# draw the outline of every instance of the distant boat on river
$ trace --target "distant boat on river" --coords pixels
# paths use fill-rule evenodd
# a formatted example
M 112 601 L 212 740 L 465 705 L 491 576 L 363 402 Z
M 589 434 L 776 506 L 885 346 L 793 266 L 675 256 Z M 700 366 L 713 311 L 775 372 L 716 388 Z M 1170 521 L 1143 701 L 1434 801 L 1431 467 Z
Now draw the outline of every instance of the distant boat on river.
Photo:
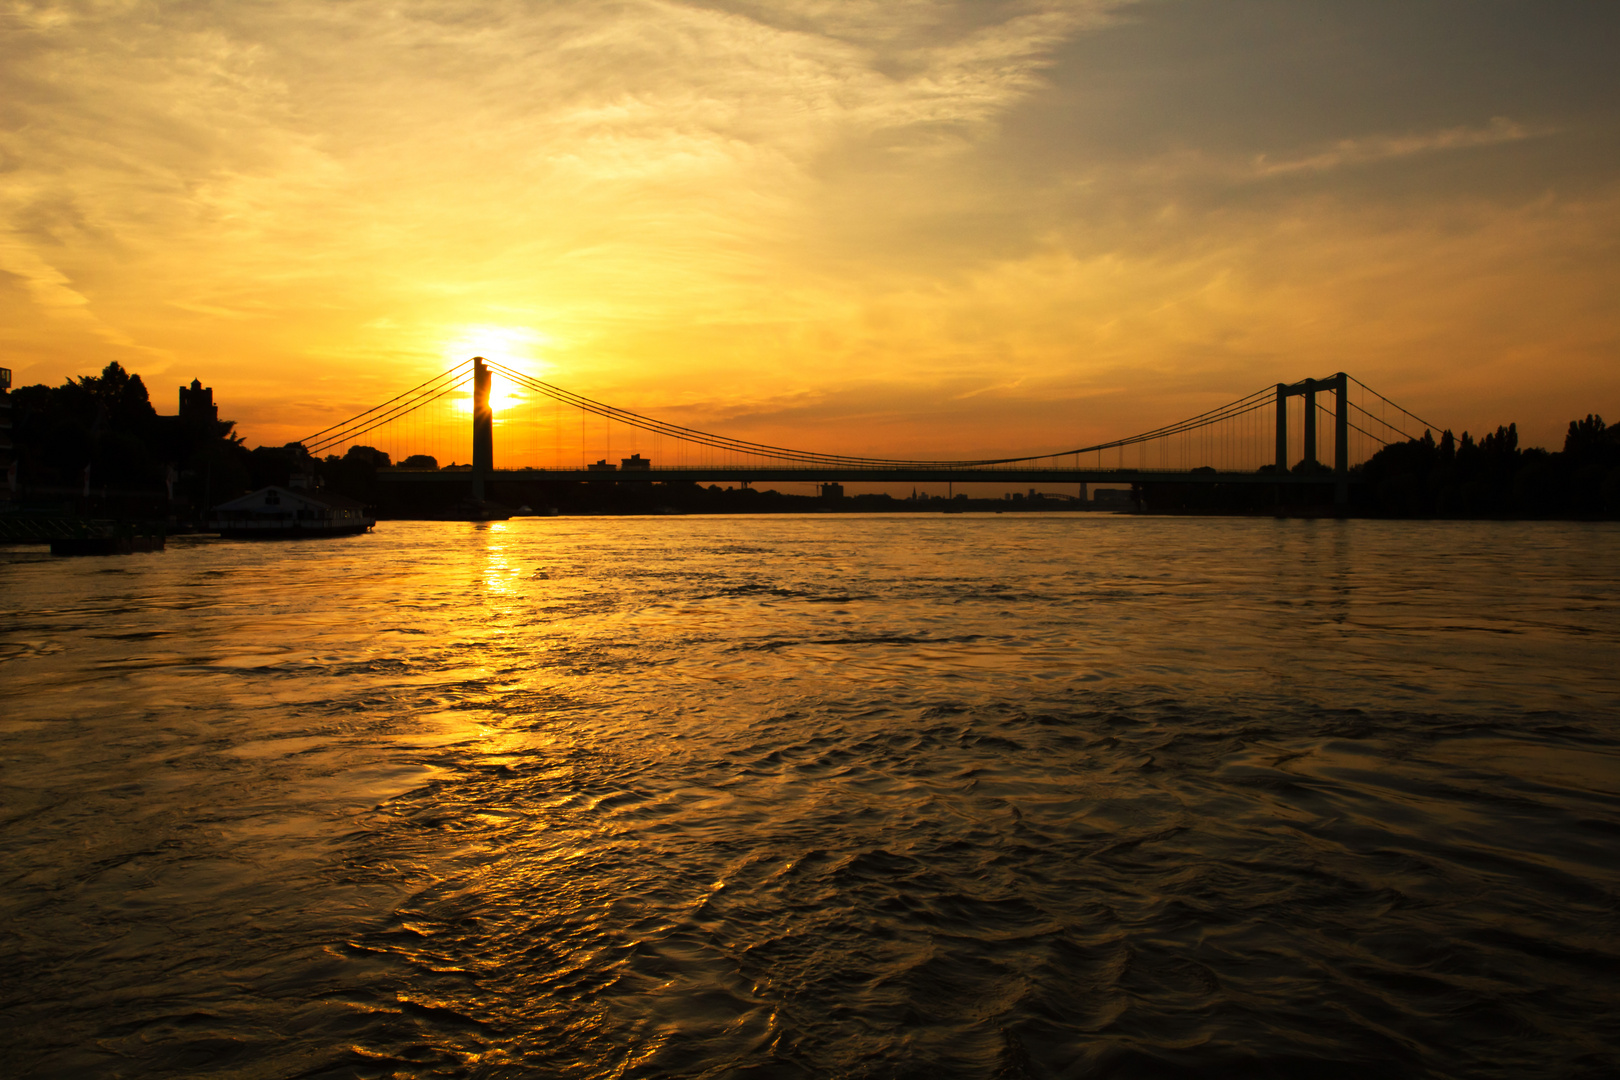
M 216 506 L 209 516 L 209 527 L 223 538 L 258 539 L 309 538 L 367 533 L 375 524 L 375 519 L 360 502 L 340 495 L 297 490 L 276 486 L 270 486 Z

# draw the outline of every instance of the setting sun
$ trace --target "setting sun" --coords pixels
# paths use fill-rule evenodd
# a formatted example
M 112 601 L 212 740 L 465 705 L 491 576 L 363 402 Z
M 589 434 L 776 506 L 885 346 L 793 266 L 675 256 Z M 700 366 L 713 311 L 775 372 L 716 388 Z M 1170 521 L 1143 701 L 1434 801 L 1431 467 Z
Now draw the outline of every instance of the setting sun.
M 538 348 L 552 342 L 549 336 L 531 327 L 481 324 L 464 326 L 458 329 L 441 350 L 441 358 L 446 367 L 463 363 L 474 356 L 481 356 L 495 364 L 504 364 L 527 374 L 543 375 L 550 367 L 536 355 Z M 490 404 L 497 420 L 529 397 L 509 378 L 495 370 L 492 374 Z M 457 409 L 470 414 L 472 407 L 470 384 L 467 390 L 456 395 Z
M 495 363 L 508 365 L 530 374 L 543 376 L 549 366 L 538 355 L 540 348 L 554 343 L 550 336 L 530 326 L 494 325 L 481 324 L 458 327 L 438 351 L 445 366 L 460 363 L 474 356 L 482 356 Z
M 502 414 L 508 412 L 528 400 L 528 396 L 509 379 L 495 370 L 491 375 L 490 406 L 497 422 L 503 418 Z M 455 405 L 458 411 L 467 414 L 471 413 L 473 405 L 470 377 L 466 387 L 454 394 Z

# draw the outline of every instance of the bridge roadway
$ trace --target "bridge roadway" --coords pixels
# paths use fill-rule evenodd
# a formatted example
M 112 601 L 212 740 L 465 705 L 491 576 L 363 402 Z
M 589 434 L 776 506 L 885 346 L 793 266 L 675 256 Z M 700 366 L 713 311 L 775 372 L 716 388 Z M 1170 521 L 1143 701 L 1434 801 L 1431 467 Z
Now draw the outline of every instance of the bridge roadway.
M 1192 471 L 1137 469 L 1009 467 L 1005 468 L 833 467 L 665 467 L 645 469 L 490 469 L 484 475 L 487 482 L 551 483 L 562 482 L 692 482 L 701 484 L 732 482 L 755 484 L 772 482 L 909 483 L 1096 484 L 1171 483 L 1285 484 L 1290 486 L 1358 482 L 1358 475 L 1343 476 L 1326 467 L 1313 473 L 1287 473 L 1280 476 L 1271 472 L 1198 470 Z M 475 478 L 471 468 L 428 470 L 390 468 L 377 471 L 379 481 L 421 483 L 470 482 Z

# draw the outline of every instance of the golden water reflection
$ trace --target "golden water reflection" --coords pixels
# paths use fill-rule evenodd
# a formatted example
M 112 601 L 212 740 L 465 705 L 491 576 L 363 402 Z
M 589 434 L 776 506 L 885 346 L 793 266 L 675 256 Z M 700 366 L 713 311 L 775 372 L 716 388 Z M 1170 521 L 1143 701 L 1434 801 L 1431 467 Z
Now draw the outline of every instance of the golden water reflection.
M 882 1074 L 917 1069 L 981 1076 L 1112 1069 L 1140 1073 L 1235 1062 L 1356 1062 L 1484 1075 L 1560 1075 L 1612 1030 L 1616 810 L 1616 529 L 965 515 L 951 518 L 521 519 L 488 525 L 387 523 L 375 534 L 325 545 L 178 543 L 163 555 L 112 562 L 13 559 L 6 574 L 3 842 L 15 874 L 0 911 L 21 942 L 0 964 L 25 1070 L 195 1071 L 203 1053 L 218 1071 L 519 1075 Z M 1514 1033 L 1572 1031 L 1560 1045 Z

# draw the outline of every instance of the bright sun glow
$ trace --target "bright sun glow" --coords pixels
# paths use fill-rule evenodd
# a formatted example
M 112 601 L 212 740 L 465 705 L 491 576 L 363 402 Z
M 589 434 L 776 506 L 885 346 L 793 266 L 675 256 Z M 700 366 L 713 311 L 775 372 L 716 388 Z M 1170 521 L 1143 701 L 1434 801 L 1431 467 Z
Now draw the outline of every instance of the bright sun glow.
M 498 372 L 492 374 L 490 398 L 491 409 L 497 415 L 509 410 L 526 399 L 517 386 Z
M 529 398 L 520 387 L 499 372 L 491 372 L 490 404 L 492 412 L 497 420 L 501 419 L 503 414 Z M 451 396 L 458 410 L 470 414 L 472 410 L 472 392 L 470 378 L 467 387 Z

